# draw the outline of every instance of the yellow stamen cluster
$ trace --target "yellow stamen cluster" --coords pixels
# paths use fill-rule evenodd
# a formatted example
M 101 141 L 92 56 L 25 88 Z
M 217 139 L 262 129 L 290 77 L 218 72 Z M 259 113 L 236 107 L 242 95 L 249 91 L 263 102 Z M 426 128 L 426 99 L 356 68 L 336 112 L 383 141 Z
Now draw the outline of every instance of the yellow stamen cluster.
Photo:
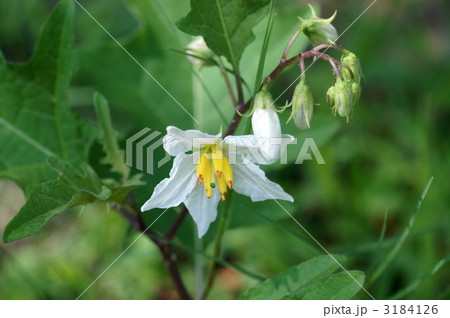
M 233 185 L 233 172 L 228 160 L 220 149 L 213 148 L 205 150 L 201 155 L 196 167 L 196 173 L 199 185 L 203 182 L 207 198 L 212 197 L 213 188 L 217 185 L 218 189 L 224 202 L 226 198 L 227 188 L 231 189 Z M 211 165 L 210 159 L 213 161 Z

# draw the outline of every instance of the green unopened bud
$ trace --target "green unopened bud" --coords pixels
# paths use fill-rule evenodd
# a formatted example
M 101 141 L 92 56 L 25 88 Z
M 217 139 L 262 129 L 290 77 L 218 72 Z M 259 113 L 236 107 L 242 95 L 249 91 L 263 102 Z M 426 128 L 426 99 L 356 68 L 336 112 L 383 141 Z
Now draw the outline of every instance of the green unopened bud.
M 268 108 L 273 108 L 273 100 L 271 94 L 267 90 L 263 89 L 257 93 L 254 98 L 254 108 L 256 109 L 260 109 L 264 110 Z
M 188 44 L 185 50 L 189 54 L 187 57 L 190 62 L 199 68 L 212 66 L 215 65 L 207 61 L 212 60 L 215 56 L 214 52 L 210 50 L 207 46 L 206 42 L 204 41 L 203 37 L 199 36 L 194 39 L 193 41 Z M 199 58 L 192 56 L 191 55 L 199 56 Z
M 326 19 L 321 18 L 317 17 L 313 7 L 310 4 L 310 8 L 312 13 L 312 17 L 308 19 L 303 20 L 302 28 L 304 33 L 308 38 L 314 47 L 315 46 L 325 43 L 333 43 L 337 40 L 338 36 L 337 30 L 335 28 L 331 23 L 334 19 L 337 12 L 334 13 L 330 18 Z
M 328 90 L 327 95 L 327 101 L 329 105 L 332 109 L 334 114 L 338 113 L 342 117 L 346 117 L 348 121 L 356 101 L 353 94 L 352 89 L 350 82 L 345 82 L 342 78 L 338 78 L 335 84 Z
M 293 118 L 295 124 L 298 128 L 303 130 L 309 128 L 312 119 L 314 107 L 313 95 L 309 87 L 306 83 L 306 81 L 303 76 L 299 83 L 296 87 L 294 93 L 292 103 L 292 110 L 290 118 L 288 120 L 289 122 Z
M 342 56 L 341 58 L 341 62 L 350 68 L 352 75 L 349 71 L 344 65 L 341 72 L 342 72 L 341 76 L 347 81 L 355 80 L 358 83 L 360 83 L 362 74 L 362 72 L 359 60 L 355 54 L 349 51 L 345 51 Z

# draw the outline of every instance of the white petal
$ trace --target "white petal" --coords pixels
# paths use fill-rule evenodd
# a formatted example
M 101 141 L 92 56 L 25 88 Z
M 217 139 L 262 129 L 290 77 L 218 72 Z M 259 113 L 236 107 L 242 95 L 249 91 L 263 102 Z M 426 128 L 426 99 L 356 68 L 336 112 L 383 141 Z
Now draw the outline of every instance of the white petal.
M 173 126 L 167 126 L 167 135 L 163 139 L 163 146 L 166 152 L 173 156 L 190 151 L 200 143 L 204 144 L 208 143 L 212 144 L 216 142 L 219 137 L 220 139 L 220 134 L 216 135 L 216 136 L 203 133 L 197 130 L 185 130 L 185 131 Z
M 273 138 L 269 140 L 278 146 L 278 151 L 277 155 L 270 158 L 262 151 L 261 147 L 265 140 L 266 139 L 257 139 L 254 135 L 234 136 L 228 136 L 222 141 L 226 150 L 226 154 L 231 164 L 238 163 L 247 163 L 249 160 L 258 164 L 267 165 L 272 164 L 280 158 L 285 153 L 288 144 L 292 143 L 295 139 L 292 135 L 283 134 L 280 138 Z
M 163 180 L 156 186 L 150 199 L 142 206 L 141 211 L 146 211 L 155 208 L 168 208 L 177 206 L 185 200 L 187 196 L 191 193 L 197 182 L 195 171 L 196 167 L 192 161 L 192 155 L 187 155 L 182 153 L 175 157 L 172 168 L 170 172 L 170 177 Z
M 292 202 L 295 200 L 291 196 L 284 191 L 280 185 L 271 181 L 266 177 L 264 172 L 258 166 L 251 162 L 245 165 L 237 164 L 233 166 L 234 181 L 233 188 L 236 192 L 249 196 L 253 202 L 271 199 L 280 199 Z
M 203 184 L 197 184 L 191 193 L 184 202 L 190 214 L 194 220 L 197 225 L 198 229 L 198 235 L 200 239 L 207 231 L 211 223 L 216 219 L 217 215 L 217 208 L 220 198 L 221 198 L 218 189 L 214 189 L 211 198 L 207 198 L 204 188 Z

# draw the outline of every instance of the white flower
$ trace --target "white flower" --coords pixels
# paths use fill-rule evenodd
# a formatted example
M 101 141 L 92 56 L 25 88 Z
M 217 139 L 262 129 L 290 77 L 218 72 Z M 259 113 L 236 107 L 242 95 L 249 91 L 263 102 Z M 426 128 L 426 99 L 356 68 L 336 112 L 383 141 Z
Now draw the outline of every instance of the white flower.
M 209 135 L 196 130 L 183 131 L 176 127 L 168 126 L 166 135 L 163 140 L 163 145 L 166 152 L 175 157 L 169 178 L 164 179 L 156 186 L 150 199 L 142 206 L 141 210 L 145 211 L 156 208 L 164 208 L 174 207 L 184 203 L 198 227 L 198 236 L 202 237 L 207 231 L 210 224 L 216 219 L 218 202 L 225 200 L 228 189 L 232 189 L 251 198 L 253 202 L 271 199 L 280 199 L 293 202 L 293 198 L 282 189 L 280 185 L 270 181 L 265 174 L 254 162 L 265 163 L 264 157 L 258 162 L 258 153 L 259 147 L 258 143 L 253 135 L 239 136 L 229 136 L 223 139 L 220 134 L 216 135 Z M 293 140 L 293 136 L 285 135 L 282 142 L 284 147 Z

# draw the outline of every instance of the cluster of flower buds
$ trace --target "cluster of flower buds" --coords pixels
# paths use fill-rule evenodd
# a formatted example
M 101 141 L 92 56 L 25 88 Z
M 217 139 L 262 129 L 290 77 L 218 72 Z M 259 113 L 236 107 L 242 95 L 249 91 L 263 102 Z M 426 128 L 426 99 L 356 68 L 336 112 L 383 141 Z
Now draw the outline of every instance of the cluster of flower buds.
M 312 17 L 307 19 L 302 20 L 302 24 L 301 28 L 304 34 L 306 35 L 313 46 L 317 46 L 324 43 L 333 43 L 337 40 L 338 36 L 337 30 L 335 28 L 331 23 L 334 19 L 337 12 L 334 13 L 330 18 L 326 19 L 321 18 L 317 17 L 316 13 L 313 7 L 310 5 Z
M 346 117 L 348 121 L 354 107 L 357 103 L 359 99 L 361 91 L 361 87 L 360 83 L 362 75 L 359 59 L 352 53 L 346 50 L 341 57 L 342 66 L 339 74 L 333 86 L 328 89 L 327 96 L 327 101 L 334 113 L 342 117 Z

